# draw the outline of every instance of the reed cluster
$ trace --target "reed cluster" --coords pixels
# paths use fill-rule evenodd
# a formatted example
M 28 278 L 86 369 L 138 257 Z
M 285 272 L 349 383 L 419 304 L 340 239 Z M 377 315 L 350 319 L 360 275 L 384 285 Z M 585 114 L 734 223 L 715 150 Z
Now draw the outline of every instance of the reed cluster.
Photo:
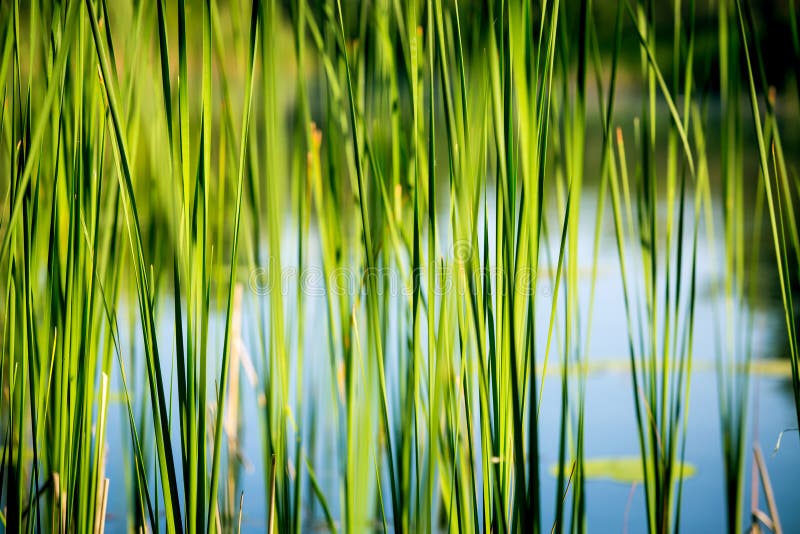
M 257 0 L 9 1 L 0 6 L 0 185 L 4 199 L 0 216 L 0 386 L 0 519 L 6 531 L 104 532 L 109 492 L 127 492 L 129 531 L 237 532 L 250 511 L 263 510 L 269 532 L 305 532 L 318 517 L 330 531 L 584 532 L 588 529 L 585 413 L 593 318 L 606 304 L 595 301 L 600 250 L 612 246 L 617 252 L 635 422 L 649 532 L 680 531 L 682 499 L 700 257 L 718 266 L 711 287 L 728 528 L 742 532 L 754 321 L 758 278 L 777 279 L 788 334 L 793 396 L 800 425 L 800 360 L 793 300 L 800 247 L 795 211 L 797 176 L 788 163 L 751 7 L 745 0 L 715 2 L 717 65 L 698 54 L 695 0 L 672 0 L 669 46 L 656 39 L 658 2 L 393 0 Z M 265 503 L 242 498 L 243 428 L 259 434 Z M 122 447 L 129 464 L 127 484 L 106 478 L 107 448 Z M 763 222 L 775 260 L 765 263 L 749 245 L 745 228 L 751 216 L 758 236 Z M 641 103 L 634 121 L 621 122 L 614 112 L 633 92 Z M 313 267 L 321 272 L 322 299 L 312 299 L 303 276 Z M 557 455 L 553 487 L 540 450 L 552 438 Z M 800 66 L 797 12 L 789 0 L 792 53 Z M 126 436 L 106 435 L 116 398 Z M 751 126 L 757 143 L 757 170 L 743 160 Z M 543 410 L 556 410 L 557 436 L 542 435 Z M 578 239 L 582 213 L 595 226 L 590 243 Z M 557 390 L 558 406 L 542 406 L 545 386 Z M 587 131 L 599 124 L 600 147 L 592 146 Z M 246 403 L 256 403 L 257 421 L 245 421 Z M 589 293 L 578 291 L 589 264 Z M 716 194 L 722 198 L 722 217 L 711 206 Z M 721 126 L 710 128 L 709 114 L 719 112 Z M 705 79 L 719 79 L 718 100 Z M 344 272 L 353 275 L 346 291 L 339 283 Z M 286 268 L 301 274 L 286 286 Z

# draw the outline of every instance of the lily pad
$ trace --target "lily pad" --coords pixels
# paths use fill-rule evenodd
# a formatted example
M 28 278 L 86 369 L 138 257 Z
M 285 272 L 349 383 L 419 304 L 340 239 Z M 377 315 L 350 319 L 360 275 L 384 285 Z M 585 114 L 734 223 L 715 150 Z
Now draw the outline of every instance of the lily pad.
M 628 457 L 612 457 L 584 459 L 584 477 L 588 480 L 604 480 L 627 484 L 640 483 L 644 482 L 644 477 L 641 458 L 636 456 Z M 692 477 L 696 474 L 696 467 L 686 462 L 679 467 L 684 479 Z M 552 465 L 550 471 L 554 477 L 558 475 L 559 465 Z

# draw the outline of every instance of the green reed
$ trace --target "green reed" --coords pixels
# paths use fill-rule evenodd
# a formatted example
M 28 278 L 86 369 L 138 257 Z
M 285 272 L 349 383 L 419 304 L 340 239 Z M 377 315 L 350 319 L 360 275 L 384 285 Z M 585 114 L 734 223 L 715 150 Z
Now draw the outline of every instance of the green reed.
M 117 398 L 123 423 L 130 531 L 232 532 L 263 511 L 269 532 L 302 532 L 316 527 L 317 515 L 329 531 L 583 532 L 589 528 L 586 399 L 601 252 L 610 224 L 619 261 L 636 427 L 649 532 L 680 530 L 699 255 L 716 258 L 706 94 L 697 79 L 695 1 L 671 3 L 671 46 L 656 47 L 656 2 L 544 2 L 430 0 L 350 2 L 180 0 L 19 2 L 0 5 L 0 164 L 3 168 L 0 262 L 2 296 L 0 519 L 7 531 L 103 532 L 109 495 L 123 486 L 106 477 L 105 452 L 118 443 L 105 429 Z M 717 318 L 717 374 L 729 530 L 741 530 L 753 318 L 744 301 L 755 299 L 758 256 L 746 254 L 745 219 L 750 208 L 745 179 L 743 120 L 737 106 L 741 87 L 749 90 L 763 179 L 756 188 L 756 230 L 767 211 L 789 336 L 794 397 L 800 418 L 800 386 L 791 287 L 799 244 L 794 212 L 795 187 L 776 118 L 767 83 L 749 8 L 738 1 L 716 5 L 720 80 L 723 266 L 711 291 L 725 303 Z M 254 502 L 244 486 L 243 432 L 257 432 L 265 503 Z M 324 320 L 310 324 L 314 302 L 304 290 L 303 277 L 318 256 L 322 273 Z M 640 85 L 641 109 L 631 127 L 616 117 L 621 84 Z M 591 250 L 581 243 L 582 200 L 597 185 Z M 599 14 L 614 8 L 612 47 L 605 49 Z M 542 468 L 542 447 L 558 451 L 553 486 Z M 594 123 L 600 128 L 599 166 L 589 157 Z M 556 409 L 558 424 L 553 436 L 541 421 L 547 409 Z M 638 47 L 638 62 L 625 63 L 625 36 Z M 581 268 L 589 264 L 589 299 L 582 297 Z M 795 56 L 800 56 L 793 1 L 791 26 Z M 286 269 L 298 269 L 291 291 L 284 291 Z M 740 87 L 738 61 L 747 64 L 748 82 Z M 353 287 L 339 287 L 341 273 L 352 274 Z M 703 229 L 712 250 L 698 250 Z M 259 421 L 244 420 L 252 402 Z

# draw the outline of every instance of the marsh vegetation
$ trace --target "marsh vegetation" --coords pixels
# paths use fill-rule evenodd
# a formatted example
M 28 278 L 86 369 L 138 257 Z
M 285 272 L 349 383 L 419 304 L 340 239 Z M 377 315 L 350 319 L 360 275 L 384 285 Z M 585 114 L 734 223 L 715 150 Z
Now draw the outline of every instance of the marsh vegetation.
M 9 0 L 0 6 L 0 523 L 7 532 L 307 532 L 365 532 L 797 531 L 800 527 L 796 478 L 800 470 L 800 380 L 796 315 L 800 242 L 797 224 L 800 94 L 800 42 L 795 2 L 656 0 L 583 1 L 351 0 Z

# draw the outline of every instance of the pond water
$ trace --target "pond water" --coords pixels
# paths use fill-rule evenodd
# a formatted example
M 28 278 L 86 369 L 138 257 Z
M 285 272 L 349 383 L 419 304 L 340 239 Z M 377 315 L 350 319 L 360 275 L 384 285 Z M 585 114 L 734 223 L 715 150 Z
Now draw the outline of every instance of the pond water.
M 588 354 L 589 371 L 586 384 L 585 453 L 587 460 L 601 458 L 639 457 L 628 356 L 628 343 L 618 260 L 608 206 L 601 236 L 594 315 Z M 711 248 L 704 230 L 699 235 L 693 374 L 690 392 L 686 460 L 696 468 L 696 473 L 684 481 L 681 524 L 686 532 L 722 532 L 726 527 L 724 480 L 715 357 L 715 314 L 723 302 L 710 288 L 722 269 L 706 252 Z M 757 364 L 750 383 L 748 444 L 745 473 L 745 510 L 750 508 L 752 445 L 756 440 L 762 447 L 784 531 L 800 533 L 800 509 L 797 504 L 797 477 L 800 472 L 800 441 L 796 433 L 787 433 L 777 454 L 771 453 L 780 431 L 797 425 L 786 361 L 783 357 L 784 323 L 779 301 L 767 299 L 759 305 L 749 303 L 749 312 L 754 314 L 754 359 L 772 363 L 768 366 Z M 316 448 L 312 451 L 317 477 L 335 517 L 340 516 L 339 490 L 335 428 L 330 418 L 331 380 L 326 332 L 327 326 L 325 297 L 319 293 L 305 296 L 305 404 L 316 409 Z M 267 510 L 257 393 L 243 375 L 241 382 L 241 444 L 248 466 L 241 471 L 241 485 L 244 491 L 243 532 L 261 532 L 266 528 Z M 589 530 L 605 532 L 642 532 L 646 530 L 645 496 L 642 485 L 592 479 L 586 483 Z M 548 373 L 543 382 L 543 400 L 540 419 L 540 467 L 544 525 L 552 524 L 555 505 L 556 480 L 550 469 L 557 462 L 561 390 L 557 368 L 561 352 L 554 344 Z M 123 528 L 132 499 L 126 477 L 130 476 L 131 459 L 127 420 L 123 402 L 111 404 L 107 434 L 108 450 L 106 472 L 111 481 L 108 531 Z M 590 182 L 583 192 L 580 206 L 579 271 L 590 273 L 597 188 Z M 174 336 L 172 297 L 163 297 L 158 310 L 162 319 L 160 337 L 165 347 L 171 347 Z M 538 281 L 535 300 L 541 322 L 550 315 L 552 279 L 543 275 Z M 258 299 L 268 299 L 246 290 L 243 335 L 245 346 L 255 346 L 255 326 L 248 308 Z M 297 236 L 288 217 L 283 229 L 284 265 L 291 269 Z M 761 247 L 764 277 L 772 278 L 774 257 L 770 243 L 752 235 L 754 246 Z M 313 221 L 309 233 L 307 266 L 321 266 L 319 238 Z M 309 529 L 324 528 L 320 506 L 310 506 L 304 524 Z M 294 330 L 298 320 L 292 303 L 295 279 L 286 292 L 288 303 L 287 326 Z M 128 367 L 128 377 L 136 377 L 137 400 L 143 398 L 144 369 Z M 591 278 L 587 273 L 579 277 L 579 301 L 588 302 Z M 210 346 L 218 343 L 223 320 L 215 315 Z M 386 358 L 395 361 L 397 343 L 390 332 Z M 125 318 L 121 318 L 123 346 L 129 346 L 130 339 Z M 537 345 L 544 348 L 547 328 L 537 327 Z M 714 246 L 718 255 L 724 250 L 719 223 Z M 550 229 L 560 227 L 559 212 L 552 208 Z M 551 235 L 549 245 L 552 257 L 557 257 L 557 238 Z M 714 198 L 715 217 L 721 218 L 720 199 Z M 119 376 L 113 376 L 113 389 L 120 391 Z M 396 373 L 396 368 L 390 365 L 386 373 Z M 767 509 L 762 497 L 759 507 Z

